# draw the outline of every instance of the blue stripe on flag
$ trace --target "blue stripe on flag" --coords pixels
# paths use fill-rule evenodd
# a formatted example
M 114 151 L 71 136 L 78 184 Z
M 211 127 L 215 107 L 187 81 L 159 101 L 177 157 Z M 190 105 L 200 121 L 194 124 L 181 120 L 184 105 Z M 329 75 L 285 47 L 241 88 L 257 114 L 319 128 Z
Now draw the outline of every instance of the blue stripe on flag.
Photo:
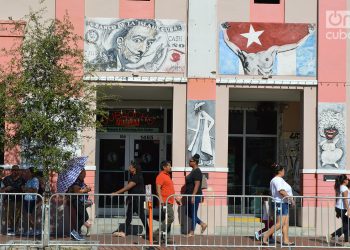
M 296 75 L 299 76 L 316 76 L 316 37 L 314 32 L 306 41 L 305 41 L 303 45 L 297 48 L 296 55 L 296 68 L 297 66 Z
M 236 75 L 239 74 L 239 63 L 241 63 L 238 57 L 226 44 L 224 40 L 223 33 L 224 32 L 220 31 L 219 38 L 219 73 L 222 74 L 232 74 Z

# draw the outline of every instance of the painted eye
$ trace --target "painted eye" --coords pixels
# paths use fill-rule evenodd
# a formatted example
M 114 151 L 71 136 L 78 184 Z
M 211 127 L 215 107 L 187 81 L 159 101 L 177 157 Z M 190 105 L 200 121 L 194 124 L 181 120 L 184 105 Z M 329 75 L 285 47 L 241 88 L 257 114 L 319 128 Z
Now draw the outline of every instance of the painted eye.
M 269 58 L 264 59 L 267 61 L 269 61 Z

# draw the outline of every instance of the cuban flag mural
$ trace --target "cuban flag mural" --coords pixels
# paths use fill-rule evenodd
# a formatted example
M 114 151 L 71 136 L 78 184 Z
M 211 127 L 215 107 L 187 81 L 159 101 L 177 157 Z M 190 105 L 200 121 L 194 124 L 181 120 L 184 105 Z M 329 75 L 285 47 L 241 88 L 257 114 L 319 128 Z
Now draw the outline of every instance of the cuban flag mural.
M 219 38 L 219 70 L 220 74 L 238 75 L 261 75 L 264 77 L 270 77 L 274 75 L 305 76 L 310 77 L 316 76 L 316 37 L 314 24 L 290 24 L 268 23 L 250 23 L 226 22 L 221 24 Z

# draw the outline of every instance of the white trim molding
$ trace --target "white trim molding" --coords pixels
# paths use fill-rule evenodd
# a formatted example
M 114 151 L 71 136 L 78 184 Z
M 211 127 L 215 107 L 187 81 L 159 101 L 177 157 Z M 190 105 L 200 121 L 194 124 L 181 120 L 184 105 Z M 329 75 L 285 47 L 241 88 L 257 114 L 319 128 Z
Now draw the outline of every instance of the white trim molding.
M 85 81 L 96 82 L 114 82 L 129 83 L 127 82 L 134 83 L 187 83 L 187 78 L 185 77 L 147 77 L 141 76 L 143 77 L 133 76 L 129 77 L 105 76 L 85 76 L 84 79 Z
M 5 170 L 13 168 L 12 167 L 12 165 L 6 164 L 4 165 L 0 165 L 1 168 L 2 166 Z
M 350 170 L 342 169 L 344 170 L 337 170 L 321 169 L 302 169 L 302 173 L 305 174 L 350 174 Z
M 228 168 L 222 167 L 200 167 L 200 168 L 203 173 L 218 172 L 228 172 Z M 189 172 L 193 169 L 190 167 L 172 167 L 172 172 L 182 172 L 187 171 L 185 172 Z
M 96 171 L 96 166 L 92 165 L 87 165 L 89 166 L 85 166 L 85 170 L 90 171 Z
M 216 84 L 229 85 L 260 85 L 281 86 L 317 86 L 318 84 L 317 80 L 298 80 L 278 79 L 256 79 L 228 78 L 217 78 L 216 82 L 218 83 Z
M 187 77 L 171 77 L 149 76 L 141 76 L 133 75 L 131 76 L 85 76 L 83 80 L 90 82 L 109 82 L 114 83 L 143 83 L 147 84 L 156 83 L 187 83 L 188 79 Z M 281 86 L 318 86 L 318 81 L 313 79 L 298 80 L 278 79 L 258 79 L 240 78 L 236 77 L 232 78 L 216 78 L 216 83 L 220 85 L 258 85 Z
M 90 171 L 96 171 L 96 166 L 85 166 L 85 170 Z M 13 165 L 14 165 L 16 164 L 11 165 L 7 164 L 3 165 L 0 165 L 0 167 L 2 167 L 6 170 L 7 170 L 11 169 Z M 20 163 L 19 166 L 21 167 Z M 23 168 L 22 168 L 20 169 L 25 169 Z

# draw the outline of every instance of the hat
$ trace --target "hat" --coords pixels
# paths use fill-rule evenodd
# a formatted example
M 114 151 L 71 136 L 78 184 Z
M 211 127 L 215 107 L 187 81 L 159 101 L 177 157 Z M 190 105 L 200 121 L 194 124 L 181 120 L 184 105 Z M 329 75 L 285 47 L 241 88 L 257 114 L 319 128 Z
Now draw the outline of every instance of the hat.
M 204 103 L 206 102 L 197 102 L 196 104 L 195 102 L 194 109 L 195 110 L 196 110 L 200 107 L 206 104 Z

